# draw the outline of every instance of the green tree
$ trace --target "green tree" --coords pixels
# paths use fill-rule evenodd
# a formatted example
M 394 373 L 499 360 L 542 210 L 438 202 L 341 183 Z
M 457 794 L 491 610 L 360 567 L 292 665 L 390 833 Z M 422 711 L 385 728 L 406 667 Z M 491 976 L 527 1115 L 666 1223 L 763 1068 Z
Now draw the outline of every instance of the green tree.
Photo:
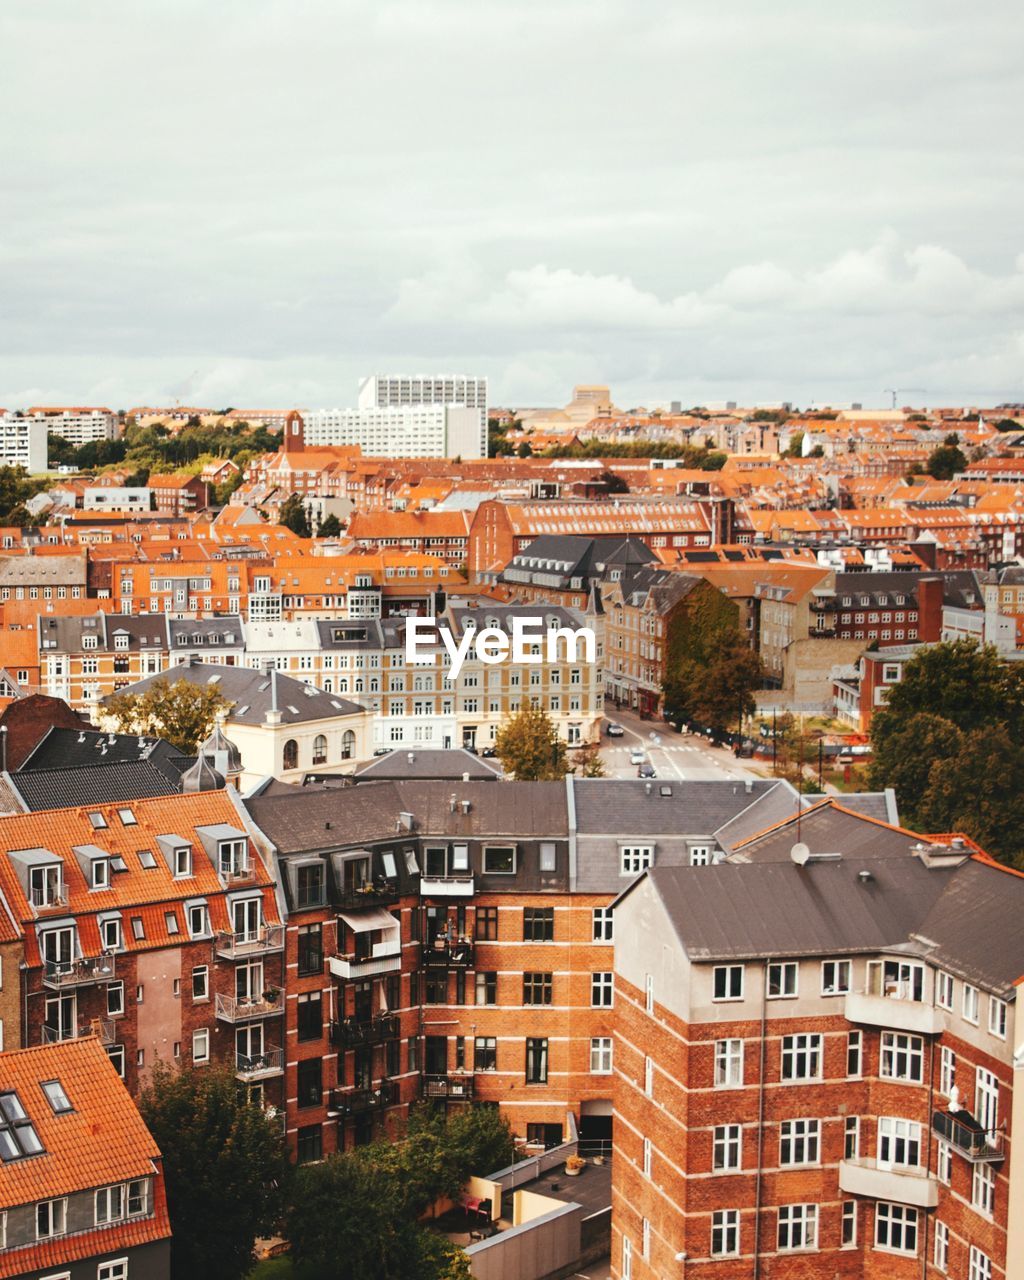
M 172 684 L 165 678 L 156 680 L 144 690 L 136 693 L 124 692 L 111 695 L 105 702 L 106 709 L 122 732 L 161 736 L 185 754 L 193 754 L 198 745 L 211 731 L 219 713 L 228 711 L 231 705 L 213 685 L 194 683 L 182 677 Z
M 332 513 L 327 516 L 321 523 L 318 529 L 318 536 L 323 538 L 338 537 L 341 533 L 341 524 L 337 516 Z
M 946 757 L 933 762 L 927 786 L 915 807 L 917 821 L 924 830 L 932 832 L 963 831 L 993 855 L 1020 865 L 1022 838 L 1024 831 L 1024 793 L 1019 785 L 1024 772 L 1024 749 L 1012 740 L 1004 726 L 975 730 L 962 734 L 956 748 Z
M 179 1071 L 158 1060 L 139 1100 L 140 1111 L 161 1149 L 172 1232 L 171 1269 L 173 1280 L 239 1280 L 252 1268 L 254 1240 L 275 1230 L 282 1206 L 280 1190 L 284 1185 L 289 1171 L 280 1127 L 257 1104 L 250 1102 L 229 1068 L 213 1067 Z
M 790 438 L 790 442 L 783 455 L 787 457 L 798 457 L 802 456 L 802 449 L 805 432 L 800 431 L 794 431 Z
M 572 772 L 584 778 L 605 777 L 605 771 L 598 744 L 590 743 L 580 748 L 573 753 L 572 764 Z
M 301 498 L 298 494 L 293 494 L 282 504 L 278 517 L 278 523 L 287 528 L 300 537 L 309 538 L 311 534 L 308 516 Z
M 508 718 L 500 728 L 495 741 L 495 751 L 506 773 L 520 780 L 558 780 L 569 771 L 566 744 L 559 738 L 556 727 L 545 709 L 536 701 L 530 700 Z
M 521 459 L 526 459 L 531 457 L 533 453 L 532 446 L 526 441 L 522 441 L 517 448 L 517 456 Z
M 967 466 L 967 459 L 961 450 L 954 445 L 945 444 L 933 450 L 929 456 L 926 468 L 928 474 L 938 480 L 948 480 Z
M 761 687 L 763 680 L 763 669 L 757 655 L 739 634 L 726 639 L 703 669 L 692 665 L 687 670 L 692 683 L 686 690 L 686 699 L 692 709 L 692 718 L 721 731 L 735 725 L 739 728 L 742 718 L 756 711 L 755 690 Z

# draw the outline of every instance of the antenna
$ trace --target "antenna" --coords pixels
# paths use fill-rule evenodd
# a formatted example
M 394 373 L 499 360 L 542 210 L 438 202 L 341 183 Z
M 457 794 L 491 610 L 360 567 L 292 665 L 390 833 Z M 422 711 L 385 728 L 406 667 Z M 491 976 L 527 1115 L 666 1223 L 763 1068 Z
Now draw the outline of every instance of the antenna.
M 802 842 L 798 842 L 792 846 L 790 853 L 791 858 L 794 863 L 799 866 L 803 866 L 807 864 L 811 856 L 811 852 L 807 844 Z

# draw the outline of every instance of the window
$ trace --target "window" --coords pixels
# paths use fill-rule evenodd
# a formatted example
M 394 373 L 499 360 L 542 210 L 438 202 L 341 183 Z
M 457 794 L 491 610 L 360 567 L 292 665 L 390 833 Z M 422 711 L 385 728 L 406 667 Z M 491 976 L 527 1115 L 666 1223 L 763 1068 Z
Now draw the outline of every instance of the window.
M 650 1238 L 651 1234 L 650 1223 L 647 1218 L 643 1218 L 642 1223 L 642 1255 L 645 1259 L 650 1257 Z
M 803 1033 L 782 1037 L 781 1072 L 781 1080 L 788 1081 L 820 1079 L 821 1075 L 822 1057 L 822 1036 L 817 1033 Z
M 128 1258 L 121 1258 L 99 1264 L 97 1270 L 97 1280 L 127 1280 L 128 1274 Z
M 497 973 L 492 971 L 478 971 L 475 976 L 476 992 L 475 1001 L 477 1005 L 493 1005 L 497 1003 L 496 998 Z
M 526 1060 L 525 1073 L 526 1083 L 541 1084 L 546 1084 L 548 1077 L 548 1040 L 544 1038 L 526 1038 Z
M 322 925 L 318 923 L 298 927 L 297 970 L 298 976 L 310 976 L 323 973 Z
M 319 1124 L 300 1127 L 297 1132 L 297 1163 L 301 1164 L 314 1162 L 322 1159 L 322 1130 Z
M 713 1158 L 712 1165 L 713 1171 L 718 1172 L 741 1169 L 742 1160 L 742 1136 L 741 1126 L 737 1124 L 715 1126 L 713 1133 Z
M 524 908 L 524 929 L 523 936 L 525 941 L 552 941 L 554 929 L 554 908 Z
M 127 1216 L 132 1217 L 144 1215 L 147 1211 L 148 1201 L 148 1179 L 137 1179 L 129 1182 L 127 1188 Z
M 123 1045 L 114 1045 L 106 1048 L 106 1051 L 115 1069 L 122 1080 L 125 1078 L 125 1051 Z
M 952 1148 L 950 1144 L 940 1140 L 937 1144 L 936 1163 L 936 1175 L 939 1181 L 945 1185 L 950 1185 L 952 1174 Z
M 204 1063 L 209 1061 L 209 1029 L 203 1028 L 193 1032 L 192 1043 L 192 1058 L 194 1063 Z
M 712 1257 L 726 1257 L 739 1255 L 740 1213 L 735 1209 L 715 1211 L 712 1215 L 712 1223 L 710 1252 Z
M 954 1051 L 947 1047 L 943 1046 L 940 1051 L 940 1073 L 939 1090 L 944 1096 L 949 1097 L 955 1084 L 956 1074 L 956 1057 Z
M 645 1012 L 649 1015 L 653 1015 L 655 1010 L 654 983 L 654 976 L 649 973 L 645 975 Z
M 713 971 L 713 1001 L 720 1001 L 741 1000 L 743 996 L 743 987 L 744 969 L 742 965 L 732 965 L 728 966 L 716 966 Z
M 962 999 L 962 1015 L 965 1021 L 977 1026 L 979 1020 L 979 992 L 977 988 L 965 982 L 963 986 Z
M 842 1205 L 841 1224 L 841 1247 L 850 1248 L 856 1245 L 857 1239 L 857 1201 L 844 1201 Z
M 296 769 L 298 764 L 298 746 L 297 741 L 293 739 L 289 739 L 284 743 L 283 750 L 283 770 L 290 770 Z
M 594 942 L 613 943 L 613 913 L 611 907 L 599 907 L 593 909 L 592 918 L 592 937 Z
M 474 1070 L 479 1071 L 496 1071 L 496 1049 L 497 1041 L 495 1036 L 477 1036 L 474 1042 Z
M 490 874 L 514 874 L 516 869 L 516 849 L 512 846 L 486 846 L 483 851 L 482 872 Z
M 407 1069 L 413 1073 L 418 1070 L 419 1053 L 418 1052 L 419 1044 L 417 1036 L 408 1037 L 407 1046 Z
M 878 1124 L 877 1164 L 879 1169 L 905 1168 L 917 1168 L 920 1163 L 921 1141 L 921 1127 L 918 1123 L 895 1117 L 879 1117 Z
M 101 1225 L 119 1220 L 124 1216 L 124 1203 L 123 1188 L 120 1184 L 101 1188 L 95 1192 L 95 1225 Z
M 325 905 L 325 867 L 321 862 L 301 864 L 295 868 L 296 908 L 300 910 Z M 394 876 L 393 868 L 390 875 Z
M 595 1037 L 590 1040 L 590 1073 L 595 1074 L 607 1075 L 612 1073 L 612 1039 L 608 1037 Z
M 199 1002 L 209 1000 L 209 969 L 206 965 L 193 967 L 191 976 L 192 984 L 192 999 Z
M 133 937 L 137 941 L 145 939 L 145 929 L 143 920 L 141 916 L 131 916 L 130 921 Z
M 845 1118 L 844 1131 L 844 1160 L 854 1160 L 859 1157 L 860 1135 L 860 1116 L 850 1116 Z
M 91 861 L 91 889 L 103 889 L 110 887 L 110 869 L 109 860 L 105 858 L 96 858 Z
M 652 1163 L 653 1145 L 650 1138 L 646 1137 L 643 1140 L 643 1154 L 642 1167 L 644 1176 L 650 1178 L 652 1174 Z
M 780 1126 L 780 1165 L 805 1165 L 817 1163 L 819 1158 L 820 1136 L 820 1121 L 805 1119 L 796 1119 L 782 1122 Z
M 934 1225 L 934 1236 L 933 1263 L 936 1269 L 942 1273 L 946 1273 L 948 1269 L 949 1239 L 949 1229 L 947 1224 L 937 1220 Z
M 187 907 L 187 920 L 189 933 L 192 938 L 202 937 L 209 933 L 209 923 L 207 906 L 203 904 L 194 904 Z
M 614 976 L 612 972 L 600 972 L 591 974 L 591 1006 L 604 1008 L 613 1006 L 613 992 Z
M 741 1087 L 743 1083 L 743 1041 L 737 1038 L 716 1041 L 715 1049 L 714 1083 L 716 1087 L 723 1088 Z
M 938 971 L 936 977 L 936 1001 L 939 1006 L 948 1011 L 953 1011 L 954 987 L 954 979 L 952 975 L 944 971 Z
M 496 941 L 498 937 L 498 907 L 476 907 L 476 941 Z
M 644 1092 L 646 1096 L 653 1097 L 654 1065 L 653 1058 L 647 1055 L 644 1060 Z
M 796 962 L 773 962 L 768 965 L 768 985 L 767 992 L 768 998 L 793 998 L 797 996 L 798 968 Z
M 556 846 L 555 842 L 541 842 L 539 849 L 539 868 L 541 872 L 555 872 L 557 867 Z
M 924 1052 L 923 1041 L 920 1037 L 894 1032 L 883 1032 L 881 1036 L 880 1067 L 880 1077 L 914 1083 L 922 1083 L 924 1071 Z
M 917 1250 L 918 1214 L 917 1210 L 908 1206 L 881 1201 L 877 1203 L 875 1217 L 875 1247 L 884 1251 L 908 1254 L 915 1254 Z
M 550 1005 L 552 1001 L 552 977 L 551 973 L 527 972 L 523 974 L 523 1005 Z
M 18 1094 L 14 1091 L 0 1093 L 0 1159 L 8 1162 L 43 1152 L 43 1145 L 22 1105 Z
M 297 1040 L 301 1042 L 320 1039 L 323 1031 L 322 992 L 300 993 L 296 999 L 297 1029 Z
M 1004 1001 L 994 996 L 990 996 L 988 1010 L 988 1027 L 990 1034 L 1005 1040 L 1007 1032 L 1007 1006 Z
M 982 1130 L 990 1133 L 996 1129 L 998 1124 L 998 1079 L 993 1073 L 982 1067 L 977 1067 L 976 1072 L 975 1099 L 975 1117 Z
M 991 1165 L 983 1163 L 973 1165 L 972 1190 L 972 1206 L 987 1216 L 992 1217 L 994 1212 L 995 1184 L 995 1172 Z
M 36 1208 L 36 1240 L 48 1239 L 65 1234 L 66 1225 L 66 1198 L 38 1202 Z
M 992 1280 L 992 1262 L 980 1249 L 972 1245 L 970 1249 L 968 1280 Z
M 847 1033 L 847 1076 L 853 1078 L 860 1077 L 862 1073 L 863 1057 L 863 1040 L 862 1033 L 858 1030 Z
M 424 1003 L 430 1005 L 444 1005 L 448 1004 L 449 988 L 449 979 L 447 971 L 443 970 L 439 973 L 430 971 L 425 977 Z
M 115 951 L 121 949 L 122 943 L 121 921 L 119 917 L 112 917 L 99 920 L 101 948 L 106 951 Z
M 302 1108 L 319 1105 L 322 1098 L 322 1063 L 320 1058 L 300 1060 L 297 1065 L 297 1107 Z
M 821 992 L 823 996 L 830 996 L 846 994 L 850 991 L 851 965 L 850 960 L 829 960 L 822 963 L 822 975 Z
M 621 868 L 621 874 L 636 874 L 650 867 L 653 861 L 653 846 L 646 845 L 644 846 L 624 846 L 620 848 Z
M 622 1245 L 622 1263 L 621 1272 L 622 1280 L 632 1280 L 632 1243 L 629 1237 L 623 1236 Z
M 817 1247 L 818 1208 L 813 1204 L 800 1204 L 780 1207 L 778 1211 L 778 1248 L 780 1252 L 813 1249 Z
M 70 1112 L 74 1109 L 65 1091 L 59 1081 L 55 1080 L 41 1083 L 41 1088 L 54 1113 L 59 1114 Z

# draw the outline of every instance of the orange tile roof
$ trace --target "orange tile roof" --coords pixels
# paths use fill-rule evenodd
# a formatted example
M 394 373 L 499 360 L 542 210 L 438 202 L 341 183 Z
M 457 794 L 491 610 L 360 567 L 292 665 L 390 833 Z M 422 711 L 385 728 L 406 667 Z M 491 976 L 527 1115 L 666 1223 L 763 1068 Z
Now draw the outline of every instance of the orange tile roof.
M 15 1207 L 152 1175 L 159 1170 L 160 1151 L 99 1040 L 91 1037 L 0 1054 L 0 1080 L 5 1088 L 14 1088 L 45 1150 L 34 1157 L 0 1163 L 0 1206 Z M 0 1277 L 16 1276 L 63 1262 L 170 1237 L 170 1229 L 162 1180 L 158 1178 L 152 1216 L 0 1252 Z M 55 1114 L 40 1088 L 41 1082 L 58 1079 L 72 1106 L 72 1111 Z

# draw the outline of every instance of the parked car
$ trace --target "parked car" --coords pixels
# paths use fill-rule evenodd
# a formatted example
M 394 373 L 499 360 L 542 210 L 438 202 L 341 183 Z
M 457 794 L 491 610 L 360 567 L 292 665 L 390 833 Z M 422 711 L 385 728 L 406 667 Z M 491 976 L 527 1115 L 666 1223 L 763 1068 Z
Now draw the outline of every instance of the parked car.
M 481 749 L 479 753 L 482 758 L 494 758 L 496 755 L 496 750 L 492 745 Z
M 637 772 L 637 777 L 648 779 L 657 777 L 656 771 L 653 765 L 648 762 L 639 765 Z
M 609 721 L 607 724 L 605 732 L 608 737 L 619 737 L 624 736 L 624 729 L 620 724 Z
M 640 765 L 644 763 L 646 759 L 645 749 L 636 747 L 631 750 L 630 761 L 630 765 Z
M 392 752 L 393 748 L 385 746 L 382 746 L 375 749 L 373 753 L 374 757 L 386 756 Z

